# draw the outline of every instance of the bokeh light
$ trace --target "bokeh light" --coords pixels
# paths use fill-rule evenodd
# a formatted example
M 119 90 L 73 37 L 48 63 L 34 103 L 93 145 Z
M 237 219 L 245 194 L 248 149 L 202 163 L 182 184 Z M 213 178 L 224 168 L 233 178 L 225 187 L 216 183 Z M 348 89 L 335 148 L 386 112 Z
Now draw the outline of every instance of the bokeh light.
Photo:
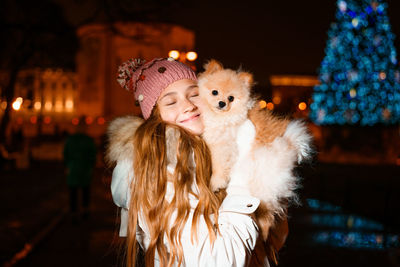
M 304 102 L 302 102 L 298 104 L 298 106 L 299 110 L 303 111 L 306 110 L 307 106 L 308 105 Z
M 274 108 L 274 104 L 272 102 L 268 102 L 267 105 L 267 109 L 269 110 L 273 110 Z
M 168 56 L 175 59 L 176 61 L 180 56 L 180 55 L 179 51 L 175 50 L 171 50 L 170 52 L 169 50 Z
M 50 124 L 52 120 L 50 116 L 45 116 L 43 120 L 45 124 Z
M 75 117 L 75 118 L 72 119 L 71 122 L 73 125 L 78 125 L 79 123 L 79 119 Z
M 65 104 L 65 108 L 68 110 L 72 110 L 74 106 L 74 104 L 72 100 L 66 100 Z
M 328 32 L 328 40 L 326 44 L 325 56 L 321 63 L 319 74 L 320 85 L 315 86 L 310 107 L 310 119 L 315 123 L 321 125 L 349 125 L 370 126 L 378 124 L 398 124 L 400 120 L 400 82 L 399 69 L 396 50 L 394 46 L 394 35 L 391 30 L 385 4 L 374 1 L 339 0 L 335 20 Z
M 51 111 L 52 110 L 53 104 L 50 102 L 46 102 L 44 108 L 46 109 L 44 110 Z
M 36 110 L 40 110 L 41 108 L 41 102 L 35 102 L 34 105 L 34 109 Z
M 1 103 L 1 109 L 5 110 L 7 107 L 7 103 L 8 102 L 4 101 L 2 102 Z
M 55 106 L 55 111 L 60 112 L 63 110 L 63 105 L 62 101 L 56 101 Z
M 279 96 L 274 96 L 272 100 L 272 101 L 275 105 L 279 105 L 281 102 L 281 97 Z
M 197 53 L 192 51 L 191 51 L 187 53 L 186 56 L 187 60 L 192 61 L 196 60 L 197 58 Z
M 30 121 L 32 124 L 36 124 L 37 122 L 37 116 L 32 116 L 30 117 Z
M 105 119 L 102 117 L 98 117 L 97 120 L 97 122 L 99 125 L 103 125 L 105 123 Z
M 266 101 L 262 100 L 260 102 L 259 100 L 259 105 L 261 109 L 263 109 L 267 107 L 267 105 Z
M 21 97 L 19 97 L 13 102 L 12 107 L 13 109 L 17 111 L 20 110 L 21 106 L 22 106 L 23 100 Z
M 85 123 L 88 125 L 92 124 L 93 122 L 93 118 L 89 116 L 88 115 L 85 119 Z

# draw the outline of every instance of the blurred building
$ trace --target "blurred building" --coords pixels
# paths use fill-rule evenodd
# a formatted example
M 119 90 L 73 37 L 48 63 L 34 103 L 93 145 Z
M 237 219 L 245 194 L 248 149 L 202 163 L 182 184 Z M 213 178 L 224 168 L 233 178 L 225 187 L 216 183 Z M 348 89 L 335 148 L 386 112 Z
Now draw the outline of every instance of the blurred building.
M 65 71 L 61 69 L 44 69 L 37 68 L 33 69 L 23 70 L 19 72 L 14 91 L 16 97 L 12 105 L 13 111 L 11 114 L 11 123 L 10 132 L 22 131 L 24 136 L 36 136 L 39 131 L 45 134 L 51 134 L 60 133 L 63 131 L 71 131 L 72 126 L 71 122 L 76 113 L 76 101 L 79 89 L 79 85 L 76 73 L 71 71 Z M 7 104 L 4 100 L 1 104 L 1 114 L 6 107 Z M 1 80 L 7 79 L 6 75 L 2 75 Z
M 113 25 L 102 25 L 98 24 L 85 26 L 79 29 L 77 33 L 80 39 L 81 47 L 77 56 L 77 74 L 80 80 L 79 101 L 77 107 L 78 113 L 93 116 L 104 116 L 108 118 L 119 115 L 132 114 L 139 114 L 139 108 L 134 106 L 134 100 L 132 94 L 122 89 L 116 81 L 117 68 L 122 63 L 130 58 L 142 58 L 148 60 L 157 57 L 167 57 L 170 50 L 189 51 L 193 50 L 195 42 L 195 36 L 193 32 L 175 25 L 155 23 L 151 24 L 137 23 L 117 23 Z
M 270 77 L 271 95 L 270 99 L 265 103 L 266 107 L 279 113 L 291 116 L 295 118 L 302 118 L 309 122 L 308 126 L 314 138 L 314 143 L 318 152 L 318 160 L 326 162 L 366 164 L 395 164 L 400 165 L 400 156 L 399 152 L 400 145 L 399 130 L 398 126 L 384 126 L 380 125 L 368 127 L 364 127 L 345 125 L 319 126 L 311 122 L 308 117 L 314 86 L 320 83 L 317 76 L 283 75 L 273 75 Z
M 139 114 L 140 110 L 134 103 L 133 95 L 122 89 L 116 80 L 117 68 L 121 63 L 130 58 L 141 58 L 149 60 L 156 57 L 167 57 L 171 50 L 181 51 L 181 56 L 189 51 L 193 51 L 195 43 L 195 36 L 193 32 L 177 25 L 158 23 L 130 23 L 100 24 L 87 25 L 78 29 L 77 34 L 80 40 L 80 48 L 76 57 L 76 72 L 68 71 L 61 69 L 42 69 L 38 68 L 19 71 L 16 85 L 9 134 L 22 131 L 23 135 L 33 137 L 41 133 L 47 135 L 55 135 L 73 132 L 80 119 L 84 119 L 88 126 L 89 135 L 100 136 L 104 133 L 107 121 L 117 116 L 129 114 Z M 0 115 L 1 117 L 7 104 L 4 100 L 0 100 Z M 5 84 L 7 78 L 5 74 L 0 73 L 0 84 Z M 187 61 L 189 65 L 194 65 L 193 61 Z M 180 56 L 179 60 L 183 60 Z
M 272 109 L 278 113 L 289 114 L 295 117 L 308 118 L 309 106 L 311 104 L 313 89 L 315 85 L 319 84 L 318 76 L 292 75 L 271 75 L 269 80 L 271 87 L 271 97 L 270 102 L 267 103 L 267 108 Z

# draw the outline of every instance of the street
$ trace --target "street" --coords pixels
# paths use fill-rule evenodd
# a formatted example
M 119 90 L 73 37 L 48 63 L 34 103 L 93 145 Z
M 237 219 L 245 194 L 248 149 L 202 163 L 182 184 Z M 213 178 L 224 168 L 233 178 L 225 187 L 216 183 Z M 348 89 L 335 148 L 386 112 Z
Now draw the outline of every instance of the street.
M 301 206 L 292 206 L 289 210 L 290 233 L 286 244 L 280 253 L 280 266 L 399 266 L 399 217 L 398 210 L 400 182 L 400 168 L 396 166 L 358 166 L 323 164 L 316 164 L 298 169 L 303 187 L 299 189 Z M 29 171 L 6 170 L 2 172 L 3 185 L 1 189 L 1 211 L 3 215 L 0 221 L 1 233 L 1 247 L 0 260 L 7 266 L 123 266 L 123 242 L 118 236 L 118 211 L 112 201 L 109 189 L 111 171 L 98 168 L 92 183 L 91 202 L 91 212 L 88 219 L 72 218 L 68 213 L 68 193 L 62 164 L 58 162 L 36 162 Z

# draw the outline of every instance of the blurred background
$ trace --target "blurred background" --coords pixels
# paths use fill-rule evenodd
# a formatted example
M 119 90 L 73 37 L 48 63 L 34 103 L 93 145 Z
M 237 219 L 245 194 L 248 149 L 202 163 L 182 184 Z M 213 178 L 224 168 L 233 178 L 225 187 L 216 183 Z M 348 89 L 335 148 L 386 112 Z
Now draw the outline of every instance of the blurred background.
M 234 69 L 242 68 L 253 73 L 256 83 L 254 91 L 260 98 L 260 105 L 280 115 L 304 119 L 313 135 L 317 153 L 312 163 L 298 167 L 296 171 L 302 179 L 300 191 L 301 205 L 289 207 L 289 238 L 280 253 L 280 266 L 400 266 L 400 218 L 398 205 L 400 201 L 400 78 L 398 54 L 400 47 L 400 2 L 395 0 L 261 1 L 231 1 L 87 0 L 3 0 L 0 4 L 0 105 L 0 186 L 1 229 L 0 260 L 4 266 L 123 266 L 122 240 L 118 237 L 118 212 L 110 195 L 111 170 L 104 165 L 103 155 L 106 143 L 106 128 L 111 119 L 128 114 L 140 115 L 132 95 L 123 90 L 116 81 L 117 67 L 128 58 L 174 57 L 201 73 L 204 62 L 213 58 Z M 75 152 L 85 156 L 80 160 L 86 173 L 79 182 L 73 179 L 71 158 Z

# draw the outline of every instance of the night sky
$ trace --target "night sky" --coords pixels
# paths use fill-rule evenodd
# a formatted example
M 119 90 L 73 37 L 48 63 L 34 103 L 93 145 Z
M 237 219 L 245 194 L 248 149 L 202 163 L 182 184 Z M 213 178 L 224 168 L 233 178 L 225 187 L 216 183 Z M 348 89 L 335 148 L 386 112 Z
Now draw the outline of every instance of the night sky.
M 201 66 L 209 59 L 214 58 L 221 61 L 226 67 L 237 68 L 241 65 L 244 69 L 253 72 L 256 80 L 261 87 L 267 83 L 270 74 L 296 74 L 315 75 L 323 58 L 327 35 L 330 23 L 335 21 L 336 0 L 285 0 L 277 1 L 264 0 L 260 1 L 248 0 L 237 1 L 219 0 L 200 0 L 194 1 L 178 0 L 177 2 L 169 0 L 170 8 L 164 10 L 161 20 L 176 23 L 194 31 L 196 35 L 196 50 L 199 55 L 196 65 Z M 93 9 L 100 1 L 94 0 L 51 0 L 62 5 L 66 18 L 73 24 L 81 21 L 91 13 Z M 388 13 L 393 32 L 396 36 L 395 46 L 400 55 L 400 0 L 386 0 L 388 4 Z M 126 4 L 146 5 L 146 0 L 120 0 Z M 166 2 L 155 0 L 150 3 L 157 3 Z M 112 4 L 116 2 L 107 1 Z
M 221 61 L 228 67 L 236 68 L 241 64 L 246 69 L 254 73 L 256 81 L 261 85 L 265 83 L 271 74 L 306 74 L 315 75 L 323 58 L 325 46 L 327 39 L 327 32 L 331 23 L 335 20 L 336 0 L 313 0 L 301 1 L 297 0 L 273 1 L 205 1 L 198 1 L 195 12 L 183 9 L 177 12 L 176 21 L 196 31 L 196 43 L 199 54 L 199 63 L 211 58 L 215 58 Z M 400 0 L 388 0 L 388 13 L 393 32 L 396 36 L 395 45 L 399 56 L 400 50 Z

